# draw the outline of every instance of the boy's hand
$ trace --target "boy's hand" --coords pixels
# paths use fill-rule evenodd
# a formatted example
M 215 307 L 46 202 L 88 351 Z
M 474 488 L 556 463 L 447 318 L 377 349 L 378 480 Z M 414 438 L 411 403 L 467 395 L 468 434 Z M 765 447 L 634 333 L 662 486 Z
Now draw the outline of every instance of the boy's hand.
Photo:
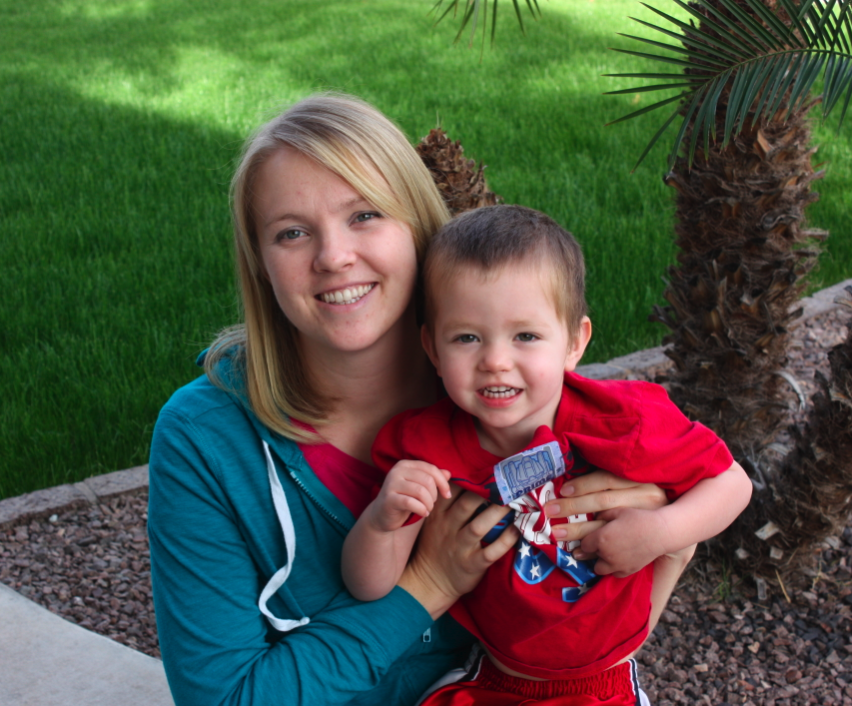
M 424 461 L 404 460 L 397 463 L 389 472 L 375 501 L 368 508 L 369 513 L 368 521 L 379 531 L 388 532 L 401 528 L 412 514 L 427 517 L 432 510 L 439 494 L 445 498 L 451 498 L 451 493 L 448 481 L 450 473 Z
M 598 559 L 594 568 L 595 573 L 599 575 L 611 574 L 621 579 L 638 571 L 666 553 L 668 530 L 664 518 L 660 512 L 630 508 L 616 508 L 605 513 L 606 524 L 583 539 L 579 551 L 573 552 L 576 558 L 597 554 Z

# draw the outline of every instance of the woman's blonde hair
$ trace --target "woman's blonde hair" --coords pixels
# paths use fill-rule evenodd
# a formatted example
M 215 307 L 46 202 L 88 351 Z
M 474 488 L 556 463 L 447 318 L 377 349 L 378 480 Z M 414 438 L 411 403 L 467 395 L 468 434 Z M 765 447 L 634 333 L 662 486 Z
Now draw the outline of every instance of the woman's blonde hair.
M 247 141 L 230 187 L 237 264 L 245 323 L 220 332 L 205 358 L 205 370 L 216 385 L 227 387 L 215 371 L 221 359 L 230 356 L 244 378 L 249 403 L 259 420 L 270 429 L 286 437 L 302 441 L 316 441 L 316 437 L 291 421 L 298 420 L 315 427 L 322 424 L 328 413 L 329 402 L 312 386 L 297 344 L 297 331 L 280 310 L 261 260 L 252 199 L 258 168 L 270 155 L 285 146 L 297 150 L 345 180 L 379 211 L 411 227 L 419 260 L 430 238 L 450 217 L 431 176 L 401 130 L 373 106 L 353 97 L 336 94 L 318 94 L 300 101 L 258 129 Z

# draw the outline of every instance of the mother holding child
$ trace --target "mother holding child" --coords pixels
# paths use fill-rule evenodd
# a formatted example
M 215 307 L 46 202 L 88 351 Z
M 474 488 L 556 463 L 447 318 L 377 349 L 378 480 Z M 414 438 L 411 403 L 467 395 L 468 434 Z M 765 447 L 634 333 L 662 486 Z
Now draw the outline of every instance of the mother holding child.
M 301 101 L 259 129 L 248 141 L 232 185 L 235 238 L 245 324 L 222 332 L 203 357 L 205 375 L 176 392 L 160 413 L 151 447 L 149 527 L 155 607 L 165 668 L 176 706 L 365 704 L 412 706 L 443 676 L 429 704 L 642 704 L 632 655 L 653 627 L 697 542 L 723 530 L 747 503 L 751 484 L 715 435 L 683 418 L 658 388 L 644 383 L 594 383 L 573 374 L 592 331 L 583 304 L 583 258 L 570 235 L 544 216 L 520 207 L 491 207 L 462 217 L 443 230 L 428 260 L 423 337 L 414 294 L 431 239 L 450 219 L 432 178 L 403 134 L 375 108 L 348 96 L 320 95 Z M 594 652 L 573 638 L 588 633 Z

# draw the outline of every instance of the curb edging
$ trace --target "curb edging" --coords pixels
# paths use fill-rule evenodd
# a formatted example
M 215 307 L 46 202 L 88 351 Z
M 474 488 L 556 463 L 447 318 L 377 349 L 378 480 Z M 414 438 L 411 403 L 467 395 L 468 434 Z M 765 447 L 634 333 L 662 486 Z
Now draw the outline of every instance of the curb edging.
M 98 503 L 113 496 L 127 494 L 145 489 L 148 485 L 148 464 L 101 475 L 92 476 L 80 482 L 52 487 L 0 501 L 0 530 L 28 521 L 39 519 L 59 512 Z

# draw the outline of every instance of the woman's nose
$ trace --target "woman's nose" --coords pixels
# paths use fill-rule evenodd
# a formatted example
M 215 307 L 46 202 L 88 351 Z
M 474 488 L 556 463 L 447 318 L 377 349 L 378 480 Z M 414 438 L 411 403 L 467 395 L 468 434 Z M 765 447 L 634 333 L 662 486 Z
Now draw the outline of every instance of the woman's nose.
M 319 248 L 314 259 L 314 269 L 318 272 L 337 272 L 342 270 L 354 263 L 356 259 L 353 240 L 347 233 L 340 229 L 329 228 L 322 232 L 317 239 Z

